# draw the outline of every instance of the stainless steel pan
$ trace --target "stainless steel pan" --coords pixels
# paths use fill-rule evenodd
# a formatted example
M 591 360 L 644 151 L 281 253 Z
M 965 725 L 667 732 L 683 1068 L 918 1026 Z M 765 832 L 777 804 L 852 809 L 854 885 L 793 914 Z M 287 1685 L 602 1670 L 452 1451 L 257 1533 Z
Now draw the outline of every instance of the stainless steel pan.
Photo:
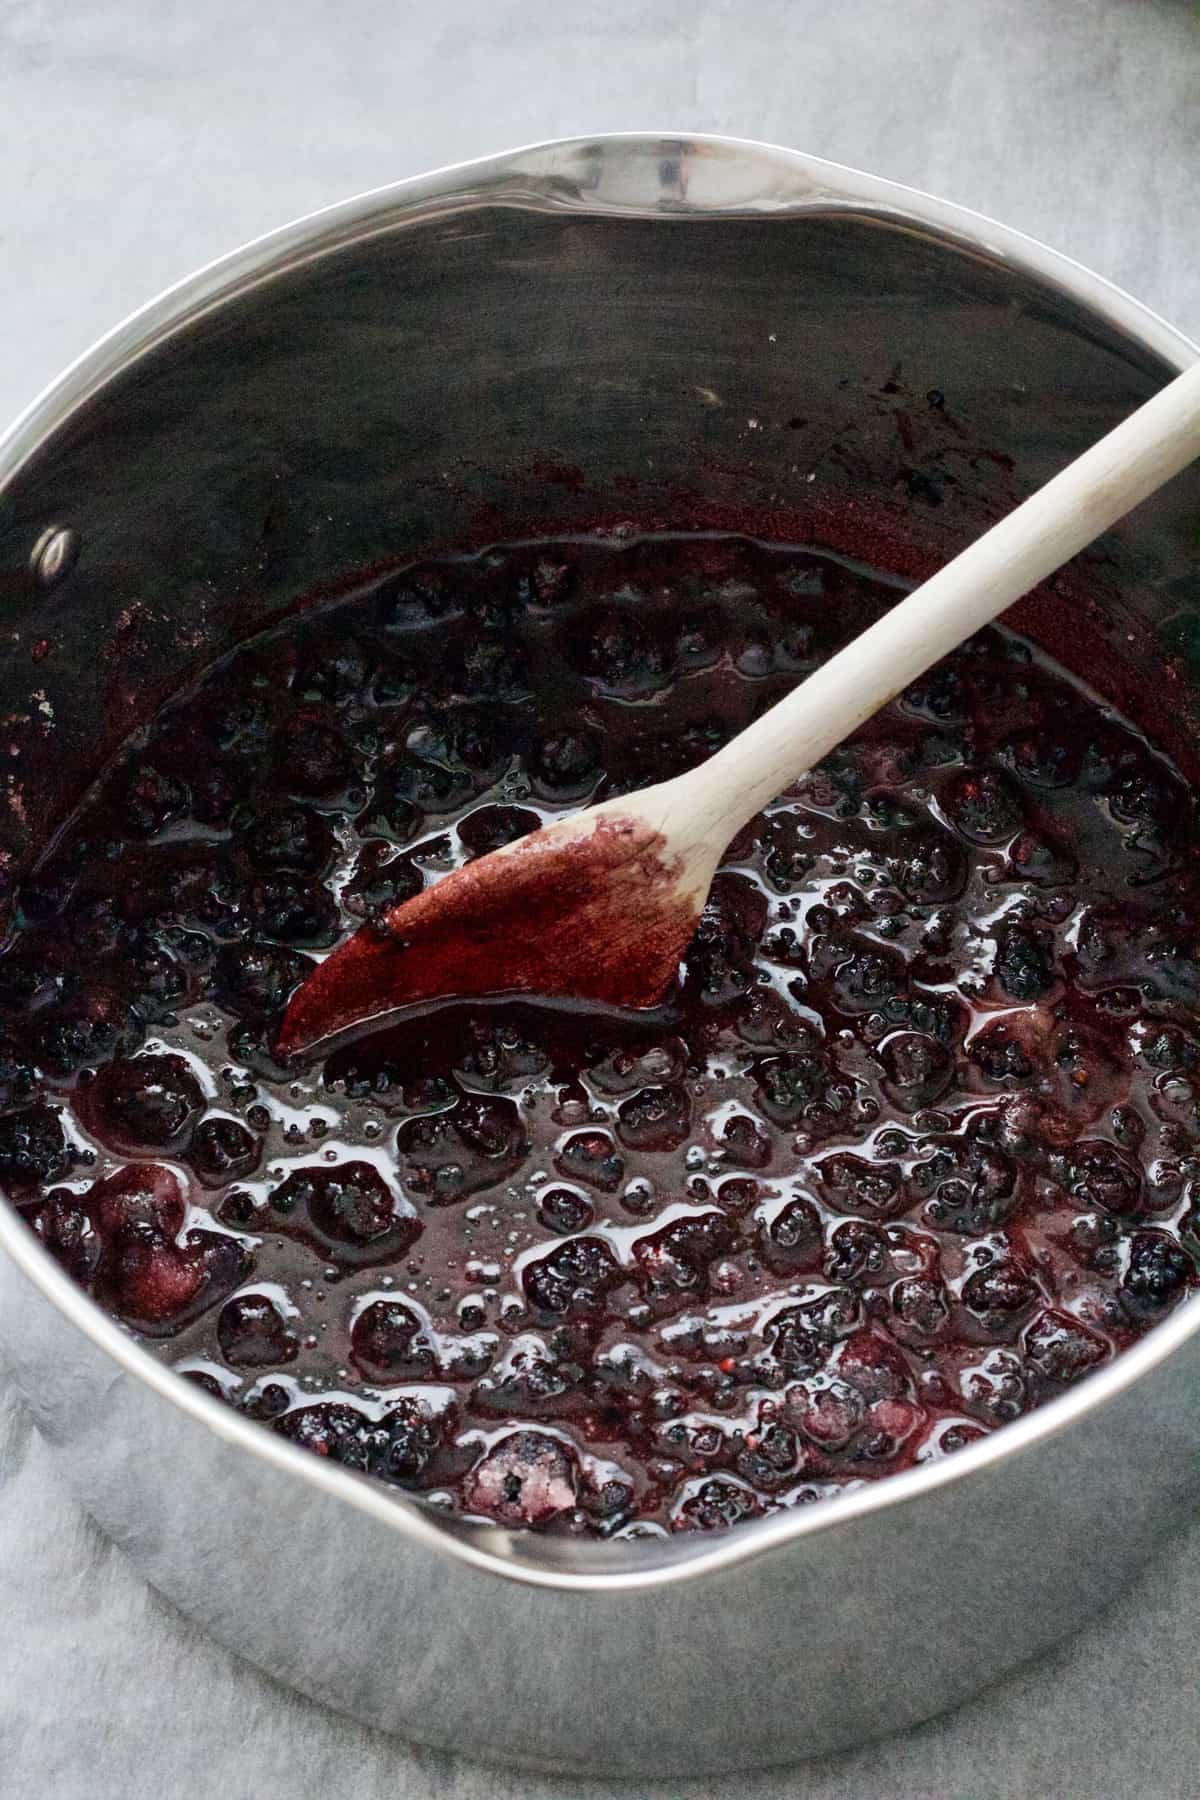
M 791 152 L 727 140 L 624 136 L 537 147 L 403 183 L 287 226 L 158 298 L 66 373 L 0 441 L 0 590 L 5 622 L 0 852 L 7 891 L 119 739 L 225 646 L 356 571 L 439 546 L 596 520 L 727 522 L 817 535 L 873 520 L 912 566 L 938 560 L 1100 434 L 1196 353 L 1176 332 L 1097 278 L 1011 230 L 902 188 Z M 1072 1630 L 1123 1583 L 1195 1500 L 1200 1439 L 1200 1304 L 1194 1302 L 1070 1395 L 941 1463 L 721 1537 L 602 1545 L 544 1540 L 450 1521 L 288 1445 L 158 1366 L 60 1274 L 12 1212 L 0 1206 L 0 1334 L 17 1383 L 83 1504 L 164 1594 L 273 1675 L 374 1725 L 488 1758 L 638 1776 L 766 1764 L 851 1744 L 942 1710 Z M 1031 620 L 1058 655 L 1127 695 L 1153 693 L 1166 745 L 1186 757 L 1200 685 L 1200 582 L 1194 544 L 1200 482 L 1185 477 L 1109 537 L 1081 574 Z

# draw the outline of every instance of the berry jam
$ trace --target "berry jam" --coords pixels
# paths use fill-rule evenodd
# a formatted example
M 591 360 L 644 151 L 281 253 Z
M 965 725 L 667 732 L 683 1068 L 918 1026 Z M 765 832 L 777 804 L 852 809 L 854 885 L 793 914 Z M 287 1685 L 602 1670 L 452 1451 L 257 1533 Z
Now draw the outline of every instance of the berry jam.
M 526 1001 L 450 1005 L 372 1032 L 320 1059 L 279 1066 L 271 1051 L 286 999 L 324 951 L 400 899 L 563 812 L 696 764 L 895 602 L 900 583 L 836 557 L 725 536 L 537 542 L 410 567 L 242 646 L 133 740 L 24 889 L 0 970 L 0 1178 L 34 1233 L 98 1303 L 180 1373 L 291 1441 L 450 1510 L 505 1524 L 596 1536 L 713 1529 L 827 1495 L 949 1453 L 1060 1393 L 1165 1317 L 1195 1287 L 1200 1210 L 1198 866 L 1188 786 L 1138 730 L 1003 628 L 979 633 L 761 814 L 731 845 L 673 994 L 653 1013 L 618 1015 Z

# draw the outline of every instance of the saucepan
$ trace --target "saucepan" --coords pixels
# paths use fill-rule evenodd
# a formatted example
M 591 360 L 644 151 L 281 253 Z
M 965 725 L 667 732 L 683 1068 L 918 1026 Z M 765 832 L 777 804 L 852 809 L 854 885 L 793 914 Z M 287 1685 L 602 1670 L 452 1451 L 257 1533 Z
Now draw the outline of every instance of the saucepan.
M 68 371 L 0 441 L 0 585 L 5 621 L 0 744 L 0 902 L 120 741 L 227 646 L 351 578 L 424 552 L 539 531 L 694 524 L 833 543 L 915 575 L 937 564 L 1146 398 L 1197 353 L 1182 336 L 1100 279 L 1010 229 L 902 187 L 789 151 L 713 137 L 612 136 L 543 145 L 401 183 L 288 225 L 157 298 Z M 764 1765 L 849 1745 L 945 1709 L 1073 1630 L 1124 1583 L 1188 1511 L 1200 1487 L 1200 1302 L 1194 1301 L 1066 1397 L 937 1463 L 715 1536 L 600 1543 L 548 1539 L 453 1520 L 302 1452 L 166 1370 L 70 1284 L 11 1210 L 0 1202 L 0 1328 L 6 1361 L 64 1476 L 94 1518 L 162 1594 L 263 1670 L 372 1725 L 487 1759 L 637 1777 Z M 1049 651 L 1128 706 L 1151 694 L 1164 747 L 1191 761 L 1200 688 L 1199 478 L 1191 472 L 1109 534 L 1024 623 Z

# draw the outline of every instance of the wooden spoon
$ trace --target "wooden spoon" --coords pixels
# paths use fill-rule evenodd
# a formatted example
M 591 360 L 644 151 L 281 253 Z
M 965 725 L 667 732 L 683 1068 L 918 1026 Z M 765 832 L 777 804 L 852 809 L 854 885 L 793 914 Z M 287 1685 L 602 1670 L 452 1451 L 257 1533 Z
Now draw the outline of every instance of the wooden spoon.
M 282 1057 L 416 1003 L 461 997 L 520 993 L 639 1008 L 659 1003 L 674 981 L 725 846 L 743 824 L 915 678 L 1049 575 L 1200 454 L 1200 368 L 1197 362 L 709 759 L 681 776 L 580 811 L 463 867 L 357 932 L 327 957 L 292 996 L 276 1046 Z

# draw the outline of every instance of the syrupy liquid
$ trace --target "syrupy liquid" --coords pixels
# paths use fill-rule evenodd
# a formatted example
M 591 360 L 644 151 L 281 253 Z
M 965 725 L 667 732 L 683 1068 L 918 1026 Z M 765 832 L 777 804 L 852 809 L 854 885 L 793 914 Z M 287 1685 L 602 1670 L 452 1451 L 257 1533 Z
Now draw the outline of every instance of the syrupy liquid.
M 285 999 L 317 956 L 372 914 L 552 815 L 697 763 L 896 600 L 897 583 L 830 556 L 720 536 L 514 545 L 410 568 L 247 644 L 162 713 L 91 796 L 21 900 L 17 929 L 0 961 L 0 1177 L 33 1229 L 94 1298 L 166 1361 L 277 1433 L 446 1508 L 504 1523 L 595 1535 L 712 1528 L 818 1498 L 949 1452 L 1061 1392 L 1168 1314 L 1195 1285 L 1200 894 L 1190 791 L 1139 732 L 1001 628 L 979 634 L 765 811 L 731 845 L 676 991 L 656 1014 L 619 1017 L 523 1002 L 446 1006 L 306 1065 L 277 1067 L 270 1049 Z

